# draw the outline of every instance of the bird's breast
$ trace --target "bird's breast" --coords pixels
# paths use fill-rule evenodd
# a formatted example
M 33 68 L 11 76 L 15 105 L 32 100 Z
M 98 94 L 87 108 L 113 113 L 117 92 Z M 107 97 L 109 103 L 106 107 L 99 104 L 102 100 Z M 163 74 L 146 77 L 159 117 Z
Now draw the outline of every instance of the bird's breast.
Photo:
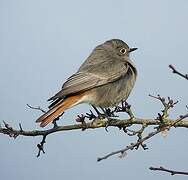
M 95 106 L 106 107 L 112 107 L 119 104 L 122 100 L 126 100 L 128 97 L 135 83 L 136 78 L 136 74 L 134 72 L 130 67 L 129 69 L 125 75 L 121 77 L 117 80 L 113 82 L 94 88 L 90 90 L 87 91 L 90 93 L 87 93 L 92 95 L 88 96 L 87 97 L 87 103 L 89 103 Z

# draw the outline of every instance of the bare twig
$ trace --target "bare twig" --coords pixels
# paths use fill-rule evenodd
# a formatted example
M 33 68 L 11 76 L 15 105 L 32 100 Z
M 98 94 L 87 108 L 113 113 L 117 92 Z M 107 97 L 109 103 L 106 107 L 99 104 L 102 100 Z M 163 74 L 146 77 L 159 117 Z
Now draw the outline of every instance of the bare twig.
M 108 158 L 113 155 L 121 153 L 123 158 L 124 154 L 129 150 L 138 149 L 141 144 L 141 148 L 142 146 L 144 150 L 148 149 L 145 143 L 144 145 L 143 142 L 151 138 L 160 132 L 165 132 L 166 130 L 170 130 L 170 128 L 174 126 L 174 127 L 184 119 L 187 118 L 188 114 L 181 116 L 177 119 L 169 124 L 168 119 L 167 121 L 168 115 L 168 110 L 178 103 L 178 101 L 174 102 L 169 96 L 167 99 L 167 100 L 159 95 L 156 96 L 150 95 L 149 96 L 156 99 L 160 101 L 164 107 L 163 111 L 162 109 L 162 114 L 158 113 L 158 116 L 156 120 L 160 120 L 156 122 L 158 122 L 158 126 L 154 128 L 157 129 L 146 136 L 143 138 L 142 139 L 142 134 L 145 129 L 147 126 L 147 124 L 144 124 L 144 121 L 142 127 L 139 131 L 131 131 L 133 132 L 129 135 L 137 135 L 138 137 L 138 138 L 137 142 L 133 143 L 132 143 L 128 146 L 126 146 L 126 148 L 115 151 L 108 154 L 104 156 L 97 159 L 97 161 L 100 161 Z M 124 127 L 124 132 L 126 132 L 126 133 L 131 130 L 128 129 L 125 129 Z M 121 158 L 121 155 L 120 156 Z
M 154 96 L 149 94 L 149 96 L 160 101 L 162 104 L 164 108 L 161 110 L 162 114 L 160 113 L 158 113 L 158 118 L 157 116 L 156 120 L 159 120 L 162 126 L 165 124 L 166 118 L 168 118 L 169 114 L 168 113 L 169 110 L 175 106 L 178 102 L 178 101 L 173 102 L 175 101 L 169 97 L 166 99 L 165 98 L 160 96 L 161 95 Z
M 159 129 L 155 131 L 151 133 L 150 133 L 145 137 L 139 141 L 138 141 L 135 143 L 131 143 L 130 145 L 126 146 L 126 148 L 116 151 L 110 153 L 102 157 L 100 157 L 96 160 L 99 161 L 100 161 L 108 158 L 116 154 L 122 153 L 120 154 L 125 154 L 126 151 L 131 150 L 132 150 L 136 147 L 137 147 L 145 141 L 149 139 L 154 136 L 160 132 L 162 131 Z
M 159 168 L 155 167 L 151 167 L 148 169 L 155 171 L 162 171 L 170 173 L 172 175 L 188 175 L 188 172 L 178 171 L 170 170 L 165 168 L 161 166 Z
M 10 134 L 15 134 L 23 136 L 42 136 L 45 134 L 51 134 L 56 132 L 65 131 L 76 130 L 80 129 L 80 130 L 86 126 L 82 124 L 72 124 L 74 125 L 58 126 L 57 128 L 53 128 L 45 130 L 40 130 L 24 131 L 26 130 L 20 131 L 19 129 L 15 129 L 11 127 L 0 127 L 0 133 L 9 135 Z M 147 119 L 135 118 L 130 121 L 129 119 L 120 120 L 118 119 L 112 119 L 112 120 L 109 124 L 109 126 L 114 127 L 126 127 L 132 125 L 141 125 L 144 123 L 148 126 L 154 126 L 159 125 L 159 121 L 158 123 L 155 119 Z M 103 127 L 105 127 L 106 123 L 106 121 L 102 119 L 99 119 L 100 123 L 96 124 L 91 122 L 87 123 L 86 124 L 87 129 L 95 129 Z M 173 127 L 177 127 L 188 128 L 188 119 L 186 119 L 180 122 L 176 122 Z M 172 119 L 166 119 L 166 125 L 170 125 L 176 121 Z
M 54 133 L 62 131 L 78 130 L 89 129 L 94 129 L 104 127 L 106 127 L 106 120 L 100 119 L 99 118 L 98 123 L 96 123 L 90 122 L 85 124 L 81 123 L 82 124 L 78 124 L 63 126 L 58 126 L 58 127 L 45 130 L 36 130 L 28 131 L 21 129 L 23 128 L 17 129 L 12 128 L 9 124 L 4 122 L 4 126 L 6 127 L 0 127 L 0 133 L 8 135 L 10 137 L 16 138 L 18 136 L 41 136 L 43 137 L 48 135 Z M 154 126 L 159 125 L 159 122 L 154 119 L 143 119 L 135 118 L 131 120 L 130 119 L 120 120 L 116 119 L 112 119 L 108 125 L 112 127 L 119 127 L 117 128 L 123 127 L 127 127 L 131 125 L 143 125 L 143 123 L 147 126 Z M 165 124 L 171 126 L 177 127 L 181 127 L 188 128 L 188 119 L 182 120 L 182 119 L 177 122 L 177 119 L 176 121 L 172 119 L 166 119 L 166 120 Z M 135 147 L 142 143 L 143 141 L 144 140 L 139 140 L 141 141 L 136 142 L 134 146 Z M 149 139 L 151 135 L 154 136 L 151 133 L 149 136 Z M 145 139 L 148 140 L 148 137 L 143 138 Z M 118 152 L 120 153 L 123 151 L 121 150 Z M 100 124 L 99 122 L 100 120 Z
M 188 128 L 188 118 L 186 121 L 188 114 L 181 116 L 176 120 L 170 119 L 169 120 L 167 111 L 174 106 L 178 102 L 175 102 L 170 98 L 167 99 L 167 101 L 159 95 L 157 96 L 151 96 L 154 98 L 160 100 L 164 107 L 164 108 L 156 121 L 156 119 L 142 119 L 134 117 L 130 109 L 130 105 L 127 104 L 123 104 L 114 110 L 109 110 L 112 114 L 116 112 L 127 112 L 131 118 L 123 120 L 111 118 L 108 122 L 105 117 L 101 116 L 95 116 L 92 111 L 83 116 L 83 114 L 76 119 L 79 124 L 76 124 L 64 126 L 57 126 L 56 121 L 53 128 L 45 130 L 37 130 L 29 131 L 23 130 L 21 124 L 19 124 L 19 129 L 15 129 L 8 124 L 9 123 L 4 122 L 4 127 L 0 126 L 0 133 L 8 135 L 9 137 L 13 137 L 15 138 L 19 136 L 42 136 L 42 140 L 37 146 L 39 150 L 37 157 L 40 157 L 41 152 L 45 153 L 44 149 L 44 145 L 46 142 L 46 137 L 50 134 L 55 133 L 61 131 L 65 131 L 81 129 L 81 130 L 101 128 L 106 126 L 117 127 L 121 130 L 123 129 L 125 133 L 131 136 L 137 135 L 138 139 L 137 142 L 131 144 L 125 148 L 111 153 L 101 158 L 98 158 L 98 162 L 120 152 L 122 158 L 125 155 L 127 150 L 137 149 L 141 146 L 144 150 L 148 149 L 146 145 L 142 143 L 162 131 L 169 130 L 172 126 L 177 127 L 181 127 Z M 141 137 L 144 131 L 147 126 L 155 126 L 155 131 L 150 133 L 146 137 Z M 126 128 L 138 124 L 143 126 L 138 130 L 134 130 L 128 129 Z M 28 105 L 30 108 L 44 112 L 46 112 L 39 107 L 33 107 Z M 87 123 L 85 120 L 86 118 L 93 121 Z
M 171 127 L 172 126 L 176 127 L 176 124 L 183 120 L 184 119 L 188 117 L 188 113 L 184 115 L 180 115 L 180 117 L 178 119 L 171 123 Z
M 187 81 L 188 79 L 188 74 L 183 74 L 176 70 L 174 66 L 173 65 L 169 65 L 169 68 L 171 68 L 173 73 L 177 74 L 182 77 L 186 79 Z
M 168 122 L 166 120 L 165 123 L 163 126 L 159 125 L 156 131 L 154 131 L 150 133 L 146 136 L 143 139 L 141 135 L 137 142 L 133 143 L 132 143 L 129 145 L 125 147 L 127 148 L 121 149 L 117 151 L 112 152 L 102 157 L 100 157 L 96 160 L 99 161 L 100 161 L 108 158 L 116 154 L 120 154 L 118 153 L 124 154 L 129 150 L 131 150 L 136 149 L 136 151 L 141 144 L 144 150 L 148 149 L 145 144 L 142 143 L 151 138 L 160 132 L 164 131 L 166 129 L 170 130 L 169 129 L 174 126 L 175 128 L 179 122 L 188 117 L 188 114 L 184 115 L 186 116 L 181 116 L 176 120 L 170 123 L 166 123 Z M 144 129 L 144 125 L 141 130 L 142 133 Z
M 145 129 L 147 126 L 145 123 L 143 123 L 141 128 L 138 130 L 134 130 L 124 127 L 123 130 L 128 136 L 137 136 L 138 138 L 137 142 L 138 141 L 142 140 L 143 136 L 143 133 Z M 148 149 L 146 144 L 141 143 L 139 144 L 134 148 L 137 149 L 141 146 L 144 150 L 147 150 Z
M 45 142 L 46 144 L 46 139 L 47 135 L 43 135 L 42 141 L 38 144 L 37 143 L 38 151 L 37 157 L 39 157 L 42 151 L 43 154 L 45 154 L 44 147 Z
M 130 119 L 134 118 L 134 115 L 131 109 L 131 105 L 129 104 L 124 100 L 121 102 L 121 105 L 116 107 L 114 111 L 115 112 L 125 112 L 129 115 Z
M 47 112 L 40 107 L 41 106 L 35 107 L 28 104 L 25 104 L 30 108 L 36 110 L 38 110 L 44 113 L 45 113 Z
M 23 129 L 21 123 L 19 123 L 20 132 L 23 132 Z
M 175 174 L 182 175 L 188 175 L 188 172 L 178 171 L 170 170 L 165 168 L 161 166 L 159 168 L 155 167 L 151 167 L 148 169 L 155 171 L 162 171 L 170 173 L 172 175 L 177 175 Z M 171 68 L 173 73 L 177 74 L 182 77 L 186 79 L 187 81 L 188 79 L 188 74 L 183 74 L 176 70 L 174 66 L 173 65 L 169 65 L 169 68 Z M 171 123 L 172 124 L 170 125 L 175 127 L 177 123 L 181 122 L 182 120 L 188 117 L 188 112 L 186 115 L 182 115 L 175 121 Z M 173 101 L 172 103 L 172 108 L 173 106 Z M 188 109 L 187 105 L 186 108 Z M 164 103 L 163 105 L 165 106 Z M 164 101 L 165 103 L 165 100 Z M 170 103 L 170 100 L 169 101 Z

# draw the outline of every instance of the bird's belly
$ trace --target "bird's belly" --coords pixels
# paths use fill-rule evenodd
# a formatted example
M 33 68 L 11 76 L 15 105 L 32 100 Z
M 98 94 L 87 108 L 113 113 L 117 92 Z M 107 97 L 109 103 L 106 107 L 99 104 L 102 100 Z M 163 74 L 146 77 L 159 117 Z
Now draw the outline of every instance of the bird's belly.
M 92 105 L 105 108 L 106 107 L 112 107 L 118 105 L 122 100 L 126 100 L 128 97 L 134 85 L 135 81 L 135 77 L 130 75 L 130 76 L 123 77 L 120 79 L 114 82 L 98 87 L 95 88 L 91 90 L 93 95 L 93 98 L 90 98 L 89 102 L 88 103 L 92 104 Z

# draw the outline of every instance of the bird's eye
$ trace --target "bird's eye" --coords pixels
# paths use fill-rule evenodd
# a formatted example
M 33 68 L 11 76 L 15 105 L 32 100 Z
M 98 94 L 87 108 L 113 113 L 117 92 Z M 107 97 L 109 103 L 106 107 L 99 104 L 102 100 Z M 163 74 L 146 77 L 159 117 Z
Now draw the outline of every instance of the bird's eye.
M 126 53 L 126 49 L 125 48 L 121 48 L 123 49 L 120 49 L 120 53 L 125 54 Z

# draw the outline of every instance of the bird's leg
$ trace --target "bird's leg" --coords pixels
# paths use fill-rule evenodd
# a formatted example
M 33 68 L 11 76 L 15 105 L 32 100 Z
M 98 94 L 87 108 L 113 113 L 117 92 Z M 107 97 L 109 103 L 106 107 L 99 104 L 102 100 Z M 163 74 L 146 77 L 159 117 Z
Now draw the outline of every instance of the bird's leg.
M 108 126 L 109 126 L 112 119 L 110 117 L 114 114 L 112 114 L 110 109 L 105 109 L 101 107 L 100 108 L 104 113 L 106 119 L 107 117 L 106 127 L 105 125 L 105 129 L 108 133 Z
M 96 112 L 98 116 L 99 120 L 100 119 L 104 118 L 104 115 L 101 113 L 99 111 L 96 107 L 92 105 L 92 106 Z
M 117 112 L 116 111 L 115 109 L 113 110 L 109 108 L 104 108 L 100 107 L 101 109 L 104 113 L 106 117 L 119 117 L 113 113 Z
M 86 130 L 87 129 L 87 125 L 85 121 L 86 116 L 82 114 L 81 115 L 77 115 L 76 121 L 81 123 L 83 127 L 82 126 L 82 131 Z
M 105 118 L 104 114 L 101 113 L 96 107 L 92 105 L 92 106 L 96 112 L 97 114 L 97 116 L 94 115 L 92 111 L 90 111 L 91 113 L 92 114 L 87 114 L 87 117 L 89 115 L 89 119 L 94 119 L 92 122 L 92 124 L 97 124 L 97 126 L 102 123 L 103 125 L 104 121 L 103 119 Z
M 54 119 L 52 123 L 54 126 L 53 128 L 57 128 L 58 127 L 57 122 L 59 119 L 60 118 L 55 118 L 57 119 Z
M 121 105 L 120 106 L 116 106 L 115 111 L 116 113 L 121 112 L 125 112 L 129 115 L 130 119 L 130 120 L 134 118 L 134 115 L 131 109 L 131 105 L 126 102 L 126 100 L 122 100 Z
M 58 117 L 54 119 L 52 123 L 53 123 L 54 127 L 52 128 L 57 128 L 58 127 L 57 122 L 59 119 L 64 113 L 65 112 L 61 113 Z
M 100 107 L 100 108 L 103 112 L 105 116 L 106 119 L 107 117 L 107 119 L 111 116 L 109 112 L 104 108 Z

